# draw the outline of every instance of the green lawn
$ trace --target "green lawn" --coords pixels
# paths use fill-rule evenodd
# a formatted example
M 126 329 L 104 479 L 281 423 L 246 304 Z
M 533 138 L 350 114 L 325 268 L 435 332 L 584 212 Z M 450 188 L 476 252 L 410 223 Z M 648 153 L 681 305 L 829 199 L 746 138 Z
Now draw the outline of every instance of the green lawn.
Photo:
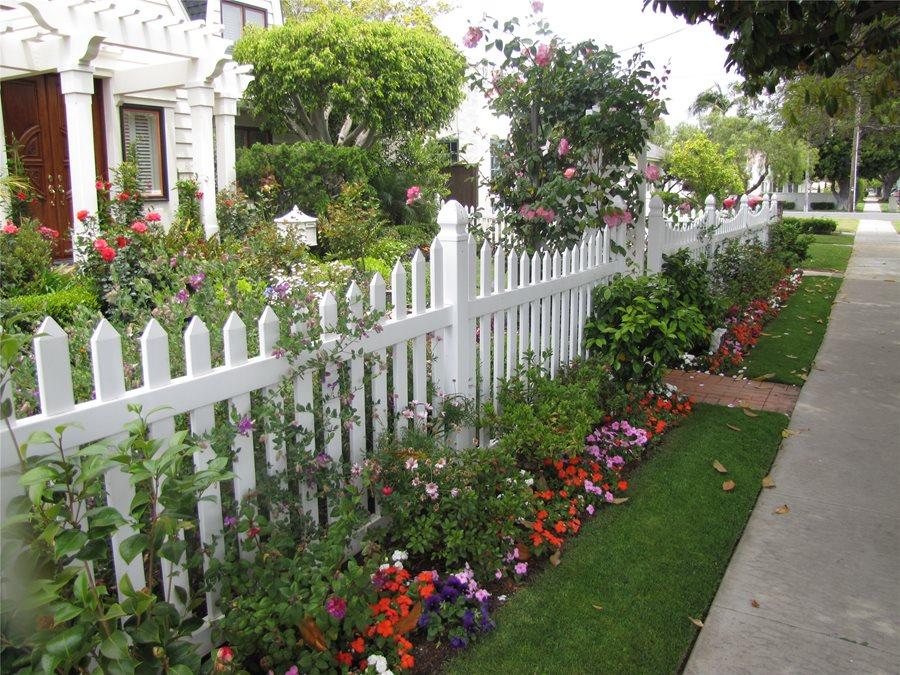
M 897 233 L 900 234 L 900 221 L 893 221 L 893 225 Z
M 830 243 L 812 243 L 809 247 L 806 260 L 803 263 L 803 268 L 813 270 L 824 270 L 841 272 L 845 271 L 852 252 L 852 246 L 838 245 Z
M 632 476 L 629 503 L 604 510 L 582 530 L 581 535 L 565 545 L 560 567 L 546 569 L 496 613 L 498 628 L 469 651 L 449 662 L 447 671 L 454 674 L 599 673 L 677 673 L 699 629 L 688 618 L 704 619 L 731 555 L 758 496 L 761 479 L 768 473 L 789 418 L 768 412 L 750 418 L 742 410 L 698 404 L 695 415 L 669 434 L 660 449 Z M 734 480 L 737 486 L 731 493 L 722 490 L 723 480 Z M 719 475 L 711 464 L 718 459 L 729 473 Z
M 839 231 L 855 233 L 859 224 L 859 219 L 846 217 L 842 218 L 833 218 L 838 224 L 838 229 Z
M 832 244 L 843 245 L 851 247 L 853 246 L 855 234 L 850 235 L 838 233 L 825 235 L 821 234 L 812 235 L 816 243 L 825 244 Z
M 839 278 L 808 276 L 801 281 L 800 288 L 789 300 L 787 305 L 778 317 L 767 325 L 756 347 L 751 351 L 743 363 L 747 366 L 746 377 L 752 378 L 770 374 L 769 380 L 802 386 L 804 380 L 800 375 L 808 374 L 824 336 L 834 299 L 843 281 Z

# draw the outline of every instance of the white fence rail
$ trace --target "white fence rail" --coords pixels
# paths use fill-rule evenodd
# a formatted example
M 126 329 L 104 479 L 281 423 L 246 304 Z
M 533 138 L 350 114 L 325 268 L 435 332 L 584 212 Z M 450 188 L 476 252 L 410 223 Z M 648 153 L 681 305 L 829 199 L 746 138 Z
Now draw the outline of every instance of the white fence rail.
M 11 435 L 22 441 L 38 430 L 50 433 L 61 424 L 73 425 L 64 436 L 65 447 L 73 448 L 116 436 L 133 416 L 128 405 L 140 405 L 145 411 L 166 407 L 153 415 L 149 432 L 157 438 L 171 435 L 180 419 L 199 437 L 233 420 L 223 419 L 221 402 L 237 417 L 250 414 L 251 395 L 272 391 L 289 376 L 293 405 L 289 410 L 298 426 L 312 428 L 314 416 L 305 405 L 339 420 L 342 406 L 351 405 L 362 424 L 344 428 L 338 424 L 329 438 L 309 441 L 307 451 L 359 464 L 382 434 L 403 429 L 411 422 L 398 414 L 414 401 L 439 407 L 448 394 L 495 401 L 499 385 L 529 353 L 547 355 L 542 364 L 551 375 L 584 353 L 584 324 L 591 311 L 591 290 L 619 274 L 643 270 L 646 253 L 649 270 L 658 270 L 662 254 L 684 246 L 699 250 L 700 225 L 675 231 L 664 222 L 660 198 L 652 200 L 648 238 L 642 224 L 630 231 L 623 227 L 587 232 L 580 243 L 565 251 L 533 253 L 492 246 L 486 238 L 479 251 L 468 226 L 471 217 L 456 201 L 444 205 L 439 216 L 440 232 L 431 245 L 429 262 L 417 250 L 410 264 L 410 281 L 399 259 L 393 270 L 389 308 L 385 280 L 375 274 L 366 300 L 355 282 L 346 290 L 347 312 L 360 317 L 365 308 L 378 312 L 389 309 L 377 329 L 349 345 L 333 334 L 326 335 L 318 352 L 330 359 L 321 388 L 313 385 L 320 374 L 311 354 L 294 361 L 279 357 L 276 346 L 287 329 L 270 307 L 258 318 L 258 345 L 251 357 L 245 323 L 233 312 L 223 328 L 224 364 L 213 367 L 208 326 L 195 316 L 184 333 L 186 375 L 172 379 L 168 337 L 159 322 L 151 319 L 140 338 L 143 387 L 126 389 L 120 336 L 109 322 L 101 319 L 91 340 L 95 400 L 75 403 L 68 336 L 50 317 L 43 322 L 33 343 L 41 412 L 0 430 L 3 512 L 10 498 L 22 492 L 17 481 L 19 463 Z M 233 440 L 233 494 L 238 502 L 254 489 L 259 472 L 277 473 L 291 470 L 285 453 L 272 438 L 256 438 L 252 431 Z M 704 218 L 717 219 L 716 240 L 764 231 L 775 205 L 768 201 L 754 213 L 743 207 L 731 218 L 722 217 L 709 205 Z M 216 487 L 198 509 L 200 541 L 222 557 L 223 513 L 221 495 Z M 108 504 L 126 511 L 135 492 L 122 473 L 107 476 Z M 136 588 L 144 584 L 140 560 L 125 563 L 114 540 L 114 565 L 117 578 L 127 573 Z M 325 330 L 337 324 L 338 302 L 326 291 L 320 302 L 320 319 Z M 310 515 L 317 519 L 322 496 L 305 487 L 304 500 Z M 219 614 L 216 592 L 207 595 L 206 618 L 213 621 Z M 458 429 L 453 440 L 458 447 L 472 442 L 473 429 Z M 341 387 L 360 390 L 368 371 L 369 395 L 346 396 Z M 208 444 L 195 459 L 198 470 L 213 457 Z M 173 569 L 176 584 L 186 587 L 189 582 L 186 570 Z M 29 446 L 29 452 L 50 451 L 51 447 Z M 337 381 L 339 369 L 347 373 L 343 386 Z

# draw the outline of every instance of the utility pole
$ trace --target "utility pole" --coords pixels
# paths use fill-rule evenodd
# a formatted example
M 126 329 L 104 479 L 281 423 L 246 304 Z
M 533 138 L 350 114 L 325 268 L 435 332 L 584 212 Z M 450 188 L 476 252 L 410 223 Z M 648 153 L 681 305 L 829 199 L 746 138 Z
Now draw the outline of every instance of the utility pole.
M 852 158 L 851 157 L 850 193 L 851 201 L 849 211 L 856 211 L 857 195 L 858 169 L 859 148 L 860 140 L 861 103 L 858 94 L 855 115 L 855 122 L 853 139 Z

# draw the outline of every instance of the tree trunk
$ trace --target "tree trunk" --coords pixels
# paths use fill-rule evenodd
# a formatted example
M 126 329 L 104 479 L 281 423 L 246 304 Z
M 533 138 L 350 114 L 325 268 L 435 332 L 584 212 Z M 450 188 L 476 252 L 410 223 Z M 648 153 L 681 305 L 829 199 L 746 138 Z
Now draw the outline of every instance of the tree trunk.
M 891 190 L 894 184 L 900 177 L 900 171 L 895 171 L 887 174 L 882 177 L 883 185 L 882 184 L 881 196 L 882 200 L 886 201 L 889 199 Z

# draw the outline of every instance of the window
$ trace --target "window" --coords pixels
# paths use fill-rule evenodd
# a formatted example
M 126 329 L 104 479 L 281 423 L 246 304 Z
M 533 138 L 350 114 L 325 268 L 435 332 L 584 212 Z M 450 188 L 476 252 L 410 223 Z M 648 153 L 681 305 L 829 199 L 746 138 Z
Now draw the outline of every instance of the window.
M 221 22 L 224 26 L 224 38 L 236 42 L 242 35 L 246 26 L 252 26 L 267 27 L 267 15 L 265 10 L 229 1 L 223 0 L 221 4 Z
M 123 151 L 124 158 L 133 158 L 137 166 L 137 176 L 144 196 L 148 198 L 166 198 L 165 163 L 163 121 L 163 109 L 134 106 L 122 106 L 121 116 Z
M 447 148 L 449 155 L 450 163 L 453 164 L 459 163 L 460 159 L 459 139 L 449 138 L 447 139 L 442 139 L 441 141 Z
M 235 126 L 235 145 L 239 148 L 248 148 L 257 143 L 272 144 L 272 136 L 269 131 L 254 127 L 240 126 Z

